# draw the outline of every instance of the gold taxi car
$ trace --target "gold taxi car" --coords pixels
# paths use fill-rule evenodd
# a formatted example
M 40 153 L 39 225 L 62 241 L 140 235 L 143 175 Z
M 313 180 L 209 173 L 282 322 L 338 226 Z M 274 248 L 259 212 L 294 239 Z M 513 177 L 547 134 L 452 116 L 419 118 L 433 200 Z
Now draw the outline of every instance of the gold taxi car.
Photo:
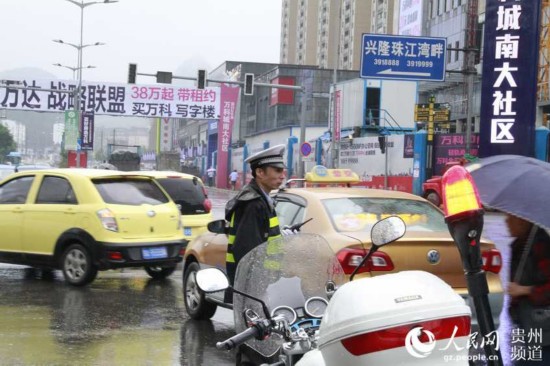
M 207 224 L 213 219 L 211 211 L 212 204 L 209 198 L 205 187 L 201 179 L 193 175 L 172 171 L 139 171 L 134 173 L 142 175 L 146 175 L 155 179 L 170 196 L 180 209 L 184 238 L 189 241 L 201 234 L 207 231 Z
M 409 270 L 423 270 L 438 276 L 466 299 L 468 292 L 460 255 L 456 245 L 450 235 L 441 210 L 422 197 L 402 192 L 349 187 L 334 187 L 332 183 L 343 183 L 350 185 L 358 181 L 357 175 L 346 169 L 328 169 L 319 166 L 305 175 L 305 188 L 282 188 L 274 195 L 280 226 L 297 224 L 313 218 L 301 227 L 301 232 L 318 234 L 324 237 L 330 244 L 345 272 L 349 276 L 359 264 L 371 245 L 370 230 L 378 220 L 394 215 L 401 217 L 406 223 L 407 231 L 404 237 L 376 252 L 368 263 L 358 270 L 356 278 L 379 275 Z M 188 244 L 184 257 L 184 280 L 183 284 L 186 310 L 193 317 L 205 317 L 213 315 L 218 305 L 225 306 L 209 298 L 205 302 L 205 295 L 198 290 L 194 281 L 195 272 L 202 266 L 214 266 L 224 270 L 227 240 L 224 234 L 207 233 Z M 501 268 L 501 255 L 492 242 L 481 240 L 481 249 L 490 292 L 489 298 L 496 325 L 503 301 L 503 292 L 498 274 Z M 477 325 L 474 316 L 472 326 Z
M 99 270 L 103 270 L 127 267 L 143 267 L 152 278 L 163 278 L 173 273 L 182 256 L 186 242 L 183 238 L 179 211 L 176 205 L 157 183 L 150 177 L 115 171 L 87 169 L 48 169 L 14 173 L 0 182 L 0 262 L 50 269 L 61 269 L 65 279 L 70 285 L 81 286 L 94 281 Z

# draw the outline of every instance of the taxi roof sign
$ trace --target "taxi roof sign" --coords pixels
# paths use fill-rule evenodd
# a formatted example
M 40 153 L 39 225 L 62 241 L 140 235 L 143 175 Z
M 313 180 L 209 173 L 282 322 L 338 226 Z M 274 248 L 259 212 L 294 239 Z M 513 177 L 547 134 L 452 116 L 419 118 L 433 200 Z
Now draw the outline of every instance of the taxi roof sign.
M 327 169 L 326 167 L 319 165 L 312 167 L 312 170 L 305 175 L 305 181 L 308 183 L 357 183 L 360 181 L 358 175 L 350 169 Z

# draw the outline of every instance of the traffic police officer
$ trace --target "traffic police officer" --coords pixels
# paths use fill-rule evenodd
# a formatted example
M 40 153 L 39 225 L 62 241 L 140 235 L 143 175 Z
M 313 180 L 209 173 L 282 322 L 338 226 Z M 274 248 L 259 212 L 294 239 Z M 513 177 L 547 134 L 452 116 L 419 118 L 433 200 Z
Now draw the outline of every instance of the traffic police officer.
M 226 220 L 230 222 L 226 265 L 227 273 L 231 284 L 233 284 L 237 265 L 242 258 L 251 250 L 264 242 L 272 240 L 281 236 L 280 228 L 273 201 L 269 194 L 273 190 L 279 188 L 283 182 L 285 166 L 283 156 L 286 146 L 281 144 L 267 149 L 253 155 L 244 161 L 250 164 L 253 178 L 236 196 L 226 204 Z M 226 297 L 226 302 L 231 300 Z

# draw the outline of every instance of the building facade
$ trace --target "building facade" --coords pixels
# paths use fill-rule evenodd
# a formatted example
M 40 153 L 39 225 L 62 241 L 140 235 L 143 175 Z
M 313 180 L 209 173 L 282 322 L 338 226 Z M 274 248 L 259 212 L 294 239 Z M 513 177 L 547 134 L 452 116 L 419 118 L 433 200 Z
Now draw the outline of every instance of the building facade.
M 334 68 L 346 70 L 358 70 L 360 66 L 362 33 L 394 33 L 394 17 L 396 0 L 283 0 L 281 22 L 281 41 L 280 60 L 282 64 L 314 65 L 324 68 Z

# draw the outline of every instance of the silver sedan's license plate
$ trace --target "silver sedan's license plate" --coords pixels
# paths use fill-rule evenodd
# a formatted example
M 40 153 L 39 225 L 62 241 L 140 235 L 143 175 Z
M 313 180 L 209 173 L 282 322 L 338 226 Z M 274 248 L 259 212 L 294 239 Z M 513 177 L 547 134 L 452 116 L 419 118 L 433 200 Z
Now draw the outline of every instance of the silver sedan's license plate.
M 152 247 L 150 248 L 144 248 L 142 249 L 142 253 L 143 259 L 158 259 L 167 258 L 167 252 L 166 247 Z

